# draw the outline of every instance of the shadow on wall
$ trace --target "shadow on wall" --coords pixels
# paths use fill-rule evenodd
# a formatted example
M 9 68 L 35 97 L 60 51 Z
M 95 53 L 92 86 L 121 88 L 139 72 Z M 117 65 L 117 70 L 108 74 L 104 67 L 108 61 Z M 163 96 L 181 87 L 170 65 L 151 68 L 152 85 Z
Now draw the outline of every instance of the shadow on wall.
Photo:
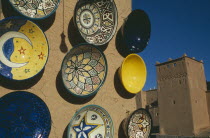
M 78 45 L 83 43 L 87 43 L 81 35 L 77 27 L 75 26 L 73 17 L 72 17 L 69 23 L 68 30 L 68 37 L 70 42 L 73 47 L 78 46 Z M 109 43 L 107 43 L 105 44 L 100 46 L 96 46 L 99 48 L 103 51 L 105 51 L 108 46 Z
M 13 16 L 20 16 L 25 18 L 27 17 L 25 17 L 15 10 L 9 2 L 9 0 L 2 0 L 1 3 L 2 7 L 2 11 L 5 18 Z M 45 32 L 46 31 L 51 27 L 54 22 L 56 14 L 56 13 L 55 11 L 52 15 L 44 19 L 36 20 L 29 19 L 38 25 L 42 30 L 43 31 Z
M 135 96 L 137 95 L 133 94 L 132 94 L 127 91 L 122 84 L 119 77 L 118 72 L 119 68 L 118 68 L 115 73 L 114 78 L 114 85 L 115 89 L 119 95 L 120 96 L 123 98 L 128 99 L 130 99 L 134 97 Z
M 116 36 L 115 45 L 117 50 L 122 57 L 125 57 L 130 54 L 129 51 L 125 45 L 125 42 L 123 41 L 122 30 L 121 32 L 122 28 L 122 26 L 118 31 Z
M 210 81 L 207 81 L 207 90 L 210 91 Z
M 126 137 L 125 133 L 123 129 L 123 123 L 124 119 L 120 124 L 118 131 L 118 138 L 126 138 Z
M 145 108 L 143 107 L 142 106 L 141 99 L 142 101 L 141 96 L 141 92 L 135 95 L 137 96 L 135 97 L 136 101 L 136 105 L 137 109 L 141 108 Z
M 68 30 L 68 37 L 70 42 L 73 47 L 74 47 L 82 43 L 87 43 L 85 41 L 80 34 L 77 28 L 74 24 L 73 17 L 72 17 L 69 23 Z
M 65 129 L 63 133 L 63 134 L 62 138 L 68 138 L 67 133 L 68 135 L 68 125 L 70 124 L 68 124 Z
M 8 89 L 15 90 L 21 90 L 28 89 L 35 85 L 41 78 L 43 76 L 44 70 L 44 68 L 42 71 L 37 74 L 37 75 L 32 78 L 25 80 L 19 81 L 15 80 L 11 80 L 2 76 L 0 76 L 0 86 L 2 86 Z
M 61 72 L 60 70 L 59 72 L 56 79 L 56 87 L 59 94 L 63 99 L 70 103 L 75 104 L 84 104 L 90 101 L 94 98 L 96 94 L 87 98 L 80 98 L 73 95 L 66 89 L 63 83 Z

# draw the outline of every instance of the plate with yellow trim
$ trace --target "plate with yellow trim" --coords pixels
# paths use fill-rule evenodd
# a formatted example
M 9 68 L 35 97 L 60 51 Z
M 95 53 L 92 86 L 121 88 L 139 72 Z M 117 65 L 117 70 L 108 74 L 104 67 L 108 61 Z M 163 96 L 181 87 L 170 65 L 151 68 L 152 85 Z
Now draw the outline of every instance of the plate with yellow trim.
M 34 23 L 31 21 L 22 18 L 16 17 L 10 17 L 0 21 L 0 75 L 12 80 L 25 80 L 33 77 L 36 75 L 44 68 L 48 58 L 49 50 L 48 42 L 46 37 L 42 30 Z
M 107 72 L 107 63 L 106 58 L 102 51 L 101 51 L 96 47 L 92 45 L 88 44 L 82 44 L 80 45 L 75 47 L 68 52 L 63 61 L 61 69 L 62 74 L 62 78 L 64 85 L 70 93 L 71 93 L 76 96 L 81 98 L 88 97 L 92 95 L 96 94 L 103 84 L 106 78 Z
M 114 129 L 113 122 L 108 112 L 103 108 L 97 105 L 88 105 L 78 110 L 80 111 L 77 111 L 71 120 L 68 126 L 68 130 L 67 137 L 70 138 L 113 138 L 114 136 Z

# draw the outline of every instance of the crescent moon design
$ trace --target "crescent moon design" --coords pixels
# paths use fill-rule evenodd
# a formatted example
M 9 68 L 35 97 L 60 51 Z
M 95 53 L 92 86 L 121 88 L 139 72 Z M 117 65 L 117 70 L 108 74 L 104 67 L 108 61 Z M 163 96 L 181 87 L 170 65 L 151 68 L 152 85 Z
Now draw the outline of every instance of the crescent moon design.
M 25 39 L 32 47 L 32 44 L 29 38 L 24 34 L 19 32 L 11 31 L 6 33 L 0 37 L 0 61 L 6 65 L 6 66 L 14 68 L 18 68 L 26 65 L 29 62 L 23 63 L 15 63 L 8 60 L 5 56 L 3 52 L 3 47 L 5 42 L 10 39 L 13 38 L 20 38 Z

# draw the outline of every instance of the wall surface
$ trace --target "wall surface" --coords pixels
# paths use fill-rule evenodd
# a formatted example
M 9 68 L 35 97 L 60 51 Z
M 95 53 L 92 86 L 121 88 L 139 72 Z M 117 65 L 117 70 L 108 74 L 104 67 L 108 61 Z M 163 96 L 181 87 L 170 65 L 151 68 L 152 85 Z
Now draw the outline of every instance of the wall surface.
M 210 121 L 210 92 L 209 89 L 206 93 L 207 104 L 208 108 L 209 119 Z
M 117 32 L 114 37 L 110 42 L 104 52 L 108 62 L 108 72 L 106 80 L 103 86 L 99 91 L 97 95 L 88 101 L 84 102 L 75 101 L 75 99 L 71 99 L 65 89 L 62 85 L 59 71 L 63 59 L 66 53 L 66 47 L 69 51 L 72 47 L 72 46 L 77 44 L 76 34 L 72 24 L 73 11 L 77 0 L 62 0 L 55 14 L 48 18 L 42 21 L 37 21 L 37 22 L 45 32 L 49 42 L 50 47 L 50 51 L 49 58 L 43 73 L 39 80 L 35 81 L 33 85 L 30 84 L 24 88 L 19 89 L 21 90 L 28 91 L 33 93 L 40 97 L 47 105 L 50 110 L 52 119 L 52 126 L 50 134 L 50 138 L 61 138 L 62 136 L 66 137 L 66 129 L 69 122 L 72 117 L 77 110 L 86 105 L 92 104 L 96 104 L 101 106 L 105 108 L 110 114 L 113 120 L 115 132 L 114 137 L 120 137 L 121 134 L 118 134 L 118 129 L 122 120 L 126 117 L 128 112 L 133 112 L 136 108 L 136 104 L 135 97 L 133 96 L 128 97 L 121 93 L 124 89 L 120 85 L 119 78 L 118 80 L 116 71 L 120 66 L 123 60 L 123 58 L 118 52 L 116 48 L 116 38 Z M 118 25 L 117 30 L 119 30 L 124 20 L 131 11 L 131 0 L 115 0 L 116 5 L 118 10 Z M 4 84 L 3 81 L 5 80 L 0 80 L 0 97 L 6 94 L 18 90 L 10 85 L 14 84 Z M 0 12 L 2 20 L 6 16 L 12 12 L 8 11 L 5 14 Z
M 186 64 L 188 76 L 188 81 L 190 92 L 191 102 L 193 118 L 194 133 L 197 134 L 203 128 L 205 128 L 209 126 L 209 119 L 208 106 L 206 96 L 207 87 L 206 82 L 206 78 L 205 76 L 203 63 L 193 60 L 189 58 L 186 58 Z
M 166 64 L 158 65 L 157 68 L 158 93 L 159 118 L 160 128 L 160 133 L 162 134 L 173 135 L 180 135 L 189 136 L 193 135 L 193 124 L 192 111 L 190 103 L 190 98 L 189 89 L 186 81 L 187 77 L 186 68 L 184 61 L 185 60 L 180 60 L 172 62 Z

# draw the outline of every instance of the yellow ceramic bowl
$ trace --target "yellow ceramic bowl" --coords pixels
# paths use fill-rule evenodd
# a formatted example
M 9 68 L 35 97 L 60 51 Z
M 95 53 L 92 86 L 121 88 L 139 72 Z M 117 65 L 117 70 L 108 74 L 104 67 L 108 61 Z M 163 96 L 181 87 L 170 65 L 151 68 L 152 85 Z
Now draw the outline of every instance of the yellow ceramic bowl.
M 146 66 L 143 59 L 138 55 L 136 54 L 129 54 L 124 60 L 120 69 L 119 70 L 119 76 L 123 85 L 128 92 L 135 94 L 141 91 L 145 84 L 146 80 L 147 73 Z

